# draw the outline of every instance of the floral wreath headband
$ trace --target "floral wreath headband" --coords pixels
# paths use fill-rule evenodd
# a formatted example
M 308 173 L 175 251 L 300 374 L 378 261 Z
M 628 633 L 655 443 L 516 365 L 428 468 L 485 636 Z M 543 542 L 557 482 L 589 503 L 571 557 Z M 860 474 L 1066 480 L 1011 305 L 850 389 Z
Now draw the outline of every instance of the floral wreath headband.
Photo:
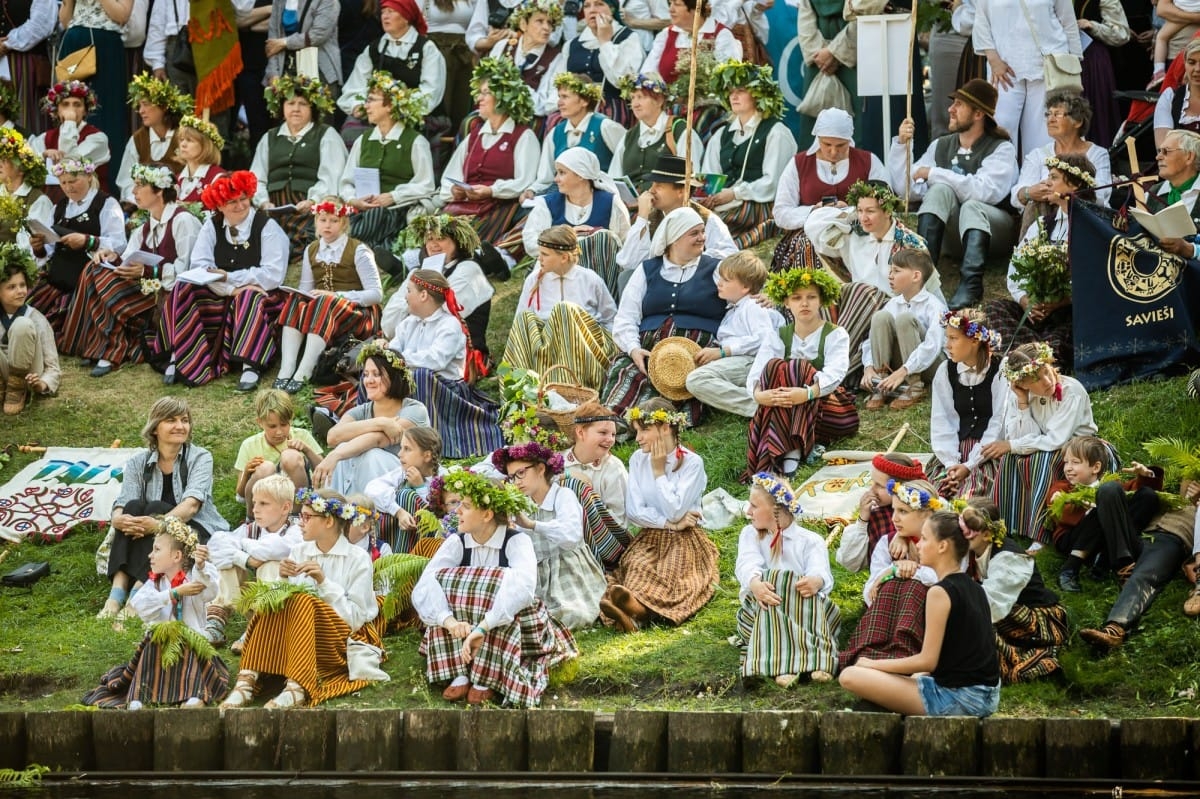
M 574 93 L 594 105 L 598 104 L 602 96 L 602 86 L 577 74 L 569 72 L 562 72 L 555 76 L 553 84 L 556 89 L 565 89 Z
M 633 406 L 624 413 L 624 420 L 631 425 L 636 422 L 644 426 L 666 424 L 678 429 L 686 428 L 688 424 L 688 417 L 686 413 L 678 411 L 670 411 L 663 409 L 657 409 L 648 413 L 637 406 Z
M 336 497 L 322 497 L 314 490 L 310 488 L 301 488 L 296 491 L 296 499 L 298 503 L 308 505 L 318 514 L 331 516 L 346 521 L 355 526 L 378 521 L 379 514 L 375 511 Z
M 821 306 L 826 307 L 834 303 L 840 294 L 841 286 L 833 275 L 821 268 L 810 268 L 795 267 L 771 275 L 764 288 L 765 295 L 778 305 L 783 305 L 794 292 L 801 288 L 816 288 L 820 296 Z
M 312 204 L 310 211 L 313 216 L 324 214 L 340 217 L 347 217 L 358 212 L 355 208 L 347 203 L 337 202 L 330 200 L 326 200 Z
M 199 543 L 198 535 L 194 529 L 176 516 L 167 515 L 162 518 L 157 534 L 165 534 L 170 536 L 180 543 L 184 548 L 185 554 L 190 557 Z
M 618 85 L 622 97 L 627 100 L 631 98 L 633 92 L 638 90 L 659 95 L 669 99 L 669 89 L 664 79 L 656 71 L 648 73 L 640 73 L 636 76 L 628 75 L 622 77 Z
M 376 70 L 367 82 L 365 94 L 358 98 L 364 102 L 372 92 L 380 92 L 389 106 L 391 119 L 411 128 L 421 128 L 425 115 L 425 94 L 421 90 L 411 88 L 396 79 L 388 71 Z
M 890 216 L 894 216 L 904 211 L 904 204 L 900 197 L 893 192 L 887 185 L 877 182 L 858 180 L 850 188 L 846 197 L 846 203 L 850 206 L 856 206 L 858 200 L 864 198 L 872 198 L 876 199 L 881 209 Z
M 789 511 L 793 517 L 799 516 L 803 511 L 799 498 L 793 492 L 790 486 L 778 476 L 765 472 L 759 472 L 752 477 L 752 486 L 759 487 L 768 493 L 777 505 L 781 505 Z
M 65 157 L 53 165 L 52 170 L 55 176 L 86 174 L 91 175 L 95 173 L 97 168 L 91 160 L 86 158 Z
M 521 72 L 512 60 L 493 57 L 488 57 L 481 60 L 471 73 L 470 86 L 473 97 L 478 98 L 483 83 L 487 83 L 498 112 L 509 117 L 517 124 L 527 124 L 534 118 L 534 107 L 531 95 L 521 76 Z
M 37 277 L 38 270 L 37 265 L 30 250 L 21 247 L 14 243 L 0 243 L 0 265 L 7 265 L 13 263 L 19 263 L 23 269 L 28 287 L 32 287 Z
M 173 84 L 166 80 L 160 80 L 145 71 L 131 78 L 128 94 L 130 101 L 136 103 L 143 100 L 162 109 L 178 118 L 193 113 L 194 105 L 192 98 L 182 92 Z
M 993 351 L 998 350 L 1002 344 L 1002 338 L 1001 334 L 978 322 L 969 320 L 963 312 L 947 311 L 942 314 L 941 323 L 942 327 L 952 327 L 958 330 L 966 337 L 983 344 Z
M 521 22 L 529 18 L 536 13 L 546 13 L 552 26 L 556 28 L 563 22 L 563 11 L 562 4 L 553 0 L 525 0 L 512 11 L 509 18 L 509 27 L 515 31 L 519 31 Z
M 131 168 L 131 177 L 134 182 L 145 184 L 160 189 L 167 189 L 175 186 L 175 177 L 169 167 L 149 165 L 138 163 Z
M 458 473 L 446 475 L 442 487 L 443 492 L 450 491 L 470 500 L 478 510 L 490 510 L 507 518 L 532 509 L 532 501 L 514 486 L 507 483 L 497 484 L 478 474 L 465 470 Z
M 564 466 L 563 456 L 537 441 L 530 441 L 525 443 L 503 447 L 494 451 L 491 457 L 491 463 L 499 472 L 506 473 L 508 464 L 514 462 L 543 463 L 551 476 L 561 474 Z
M 57 104 L 66 97 L 75 97 L 81 99 L 85 106 L 85 113 L 89 114 L 99 106 L 96 94 L 87 83 L 77 80 L 57 83 L 48 91 L 42 102 L 43 108 L 53 117 L 57 118 Z
M 186 127 L 192 129 L 201 135 L 211 140 L 218 150 L 224 149 L 225 142 L 218 129 L 214 124 L 193 115 L 188 115 L 183 117 L 180 123 L 180 127 Z
M 719 97 L 722 105 L 728 110 L 729 106 L 728 94 L 735 89 L 745 89 L 754 98 L 757 110 L 763 119 L 782 117 L 784 110 L 784 97 L 779 85 L 773 78 L 773 69 L 769 66 L 761 66 L 750 62 L 731 60 L 719 64 L 713 68 L 710 80 L 710 91 Z
M 12 161 L 23 173 L 25 178 L 24 182 L 31 186 L 39 187 L 44 183 L 46 175 L 45 160 L 29 146 L 25 137 L 13 128 L 0 127 L 0 159 Z
M 335 109 L 334 100 L 330 87 L 318 79 L 300 75 L 285 74 L 272 79 L 263 92 L 269 114 L 276 117 L 282 116 L 282 109 L 285 102 L 294 97 L 299 97 L 305 100 L 322 115 L 332 115 Z
M 364 367 L 369 357 L 378 357 L 385 361 L 389 366 L 401 373 L 411 389 L 415 385 L 410 370 L 401 354 L 389 348 L 384 343 L 370 342 L 361 348 L 356 359 L 356 366 Z
M 1001 373 L 1009 382 L 1015 384 L 1026 378 L 1036 378 L 1043 366 L 1051 366 L 1054 362 L 1053 351 L 1049 344 L 1042 342 L 1034 343 L 1035 355 L 1030 361 L 1018 367 L 1011 366 L 1009 356 L 1003 359 L 1000 366 Z
M 887 485 L 888 492 L 901 501 L 904 505 L 912 510 L 939 510 L 944 507 L 944 503 L 936 494 L 915 488 L 909 488 L 903 483 L 894 479 L 889 479 Z
M 1046 169 L 1054 169 L 1060 172 L 1070 175 L 1087 188 L 1092 188 L 1096 186 L 1096 180 L 1094 175 L 1087 172 L 1062 160 L 1055 156 L 1050 156 L 1045 162 Z

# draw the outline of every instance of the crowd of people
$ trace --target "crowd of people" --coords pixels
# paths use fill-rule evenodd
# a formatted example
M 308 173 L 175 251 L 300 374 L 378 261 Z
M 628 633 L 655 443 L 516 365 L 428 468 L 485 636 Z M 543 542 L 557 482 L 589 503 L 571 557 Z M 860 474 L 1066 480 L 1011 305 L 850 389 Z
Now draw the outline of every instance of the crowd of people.
M 229 374 L 255 401 L 260 433 L 243 443 L 235 467 L 247 518 L 231 525 L 215 510 L 212 455 L 192 440 L 189 405 L 169 396 L 154 404 L 114 509 L 104 617 L 133 614 L 175 630 L 187 654 L 167 666 L 163 636 L 148 639 L 87 698 L 96 705 L 250 703 L 265 683 L 282 685 L 269 708 L 313 704 L 380 680 L 395 581 L 371 566 L 392 554 L 430 559 L 401 598 L 422 627 L 428 678 L 448 700 L 536 706 L 553 667 L 579 653 L 571 630 L 602 622 L 622 631 L 686 622 L 710 600 L 721 573 L 699 506 L 708 484 L 703 459 L 680 438 L 714 409 L 746 418 L 748 505 L 735 568 L 742 599 L 736 622 L 745 678 L 833 680 L 872 703 L 907 713 L 988 715 L 1003 684 L 1051 675 L 1070 627 L 1031 557 L 1045 543 L 1066 557 L 1058 588 L 1077 592 L 1083 566 L 1126 585 L 1104 626 L 1080 633 L 1101 648 L 1119 647 L 1166 579 L 1196 552 L 1194 482 L 1172 499 L 1160 493 L 1162 472 L 1135 463 L 1131 499 L 1109 487 L 1122 459 L 1097 432 L 1087 391 L 1073 378 L 1070 285 L 1047 288 L 1042 251 L 1064 252 L 1072 198 L 1109 202 L 1112 62 L 1095 55 L 1130 39 L 1119 5 L 1095 11 L 1042 0 L 962 2 L 930 40 L 931 120 L 919 101 L 884 148 L 879 101 L 855 99 L 854 11 L 798 0 L 797 31 L 812 87 L 832 77 L 850 100 L 826 103 L 789 128 L 783 93 L 762 51 L 768 2 L 586 0 L 574 18 L 550 0 L 383 0 L 354 9 L 289 2 L 154 2 L 138 53 L 130 0 L 64 2 L 58 61 L 94 47 L 93 74 L 39 86 L 33 51 L 0 87 L 0 213 L 15 217 L 0 254 L 0 401 L 9 416 L 60 385 L 60 357 L 78 357 L 94 379 L 145 361 L 170 385 L 202 386 Z M 788 478 L 815 453 L 857 431 L 861 414 L 912 408 L 929 399 L 933 461 L 924 465 L 890 454 L 874 458 L 872 487 L 837 549 L 842 567 L 868 571 L 863 618 L 843 648 L 826 542 L 809 528 Z M 1200 45 L 1163 43 L 1164 59 L 1180 53 L 1154 117 L 1159 177 L 1145 201 L 1152 210 L 1182 200 L 1200 217 L 1200 138 L 1189 114 Z M 477 383 L 500 363 L 544 377 L 560 369 L 581 402 L 505 409 Z M 357 339 L 355 378 L 316 390 L 312 434 L 294 426 L 294 396 L 312 387 L 323 354 Z M 1041 48 L 1076 56 L 1088 31 L 1083 88 L 1047 91 Z M 493 278 L 530 263 L 513 319 L 492 319 Z M 233 681 L 216 652 L 235 607 L 249 619 Z M 984 268 L 994 253 L 1011 253 L 1005 298 L 985 293 Z M 681 90 L 693 65 L 704 80 L 694 108 Z M 627 466 L 609 451 L 619 435 L 637 440 Z M 33 0 L 23 30 L 46 22 L 48 0 Z M 1163 251 L 1194 258 L 1191 240 L 1161 239 Z M 249 139 L 251 156 L 239 169 L 229 142 Z M 498 360 L 486 343 L 498 328 L 508 334 Z M 778 238 L 769 265 L 752 248 Z

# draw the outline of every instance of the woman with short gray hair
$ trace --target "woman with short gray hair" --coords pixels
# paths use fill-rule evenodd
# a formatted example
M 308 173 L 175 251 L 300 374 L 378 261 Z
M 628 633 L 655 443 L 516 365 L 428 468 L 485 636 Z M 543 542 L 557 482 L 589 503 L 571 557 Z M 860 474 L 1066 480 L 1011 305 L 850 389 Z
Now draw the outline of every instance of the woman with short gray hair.
M 1029 203 L 1052 203 L 1047 159 L 1073 155 L 1085 156 L 1096 168 L 1095 183 L 1102 188 L 1096 190 L 1096 202 L 1107 206 L 1111 193 L 1111 187 L 1106 187 L 1112 182 L 1110 158 L 1106 149 L 1086 139 L 1092 119 L 1092 109 L 1086 98 L 1072 92 L 1058 91 L 1047 94 L 1045 105 L 1046 128 L 1052 142 L 1027 152 L 1019 176 L 1011 194 L 1012 205 L 1019 211 L 1023 211 Z

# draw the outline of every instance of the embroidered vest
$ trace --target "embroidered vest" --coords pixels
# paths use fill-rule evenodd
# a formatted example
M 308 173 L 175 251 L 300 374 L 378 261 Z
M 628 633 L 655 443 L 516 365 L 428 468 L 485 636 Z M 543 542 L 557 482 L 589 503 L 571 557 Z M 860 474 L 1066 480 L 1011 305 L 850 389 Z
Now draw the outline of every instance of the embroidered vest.
M 551 65 L 560 52 L 559 48 L 547 44 L 544 48 L 542 54 L 533 62 L 527 66 L 516 61 L 519 37 L 515 37 L 508 42 L 502 52 L 502 57 L 513 61 L 521 72 L 522 81 L 532 90 L 536 92 L 540 86 L 541 81 Z
M 623 174 L 629 177 L 640 192 L 649 189 L 650 182 L 647 177 L 656 164 L 659 157 L 666 151 L 673 155 L 677 154 L 679 149 L 677 142 L 685 135 L 686 125 L 685 120 L 668 116 L 666 131 L 657 141 L 643 149 L 638 143 L 640 124 L 636 124 L 624 135 L 624 147 L 621 165 Z
M 959 142 L 958 135 L 952 133 L 941 137 L 935 142 L 934 158 L 936 166 L 952 170 L 961 174 L 971 175 L 976 173 L 985 159 L 1001 144 L 1008 140 L 986 133 L 972 146 L 970 154 L 958 154 Z
M 606 76 L 600 64 L 599 53 L 601 48 L 591 49 L 584 47 L 576 36 L 567 46 L 566 72 L 588 75 L 594 83 L 602 85 L 604 98 L 608 100 L 616 100 L 620 98 L 620 88 L 607 81 Z M 625 41 L 633 33 L 629 28 L 624 27 L 612 37 L 613 44 L 618 45 Z
M 999 368 L 1000 359 L 992 358 L 984 380 L 974 386 L 967 386 L 960 382 L 958 371 L 953 363 L 947 363 L 947 374 L 950 384 L 954 406 L 959 418 L 958 437 L 960 441 L 981 439 L 993 414 L 991 387 Z
M 739 182 L 752 182 L 763 176 L 763 165 L 766 143 L 769 133 L 780 120 L 773 119 L 762 119 L 754 133 L 739 144 L 733 142 L 732 127 L 727 125 L 721 138 L 720 161 L 722 169 L 728 179 L 727 185 L 731 186 Z
M 150 219 L 143 223 L 141 230 L 143 246 L 142 251 L 152 252 L 162 257 L 164 263 L 173 263 L 179 258 L 173 232 L 173 221 L 181 214 L 191 213 L 177 205 L 172 214 L 161 227 L 162 237 L 153 247 L 148 247 L 146 243 L 149 239 L 150 233 Z M 143 278 L 154 277 L 156 271 L 162 272 L 157 267 L 143 266 Z
M 47 266 L 46 279 L 50 285 L 66 293 L 73 293 L 78 283 L 79 278 L 89 259 L 87 248 L 74 250 L 60 244 L 55 247 Z M 101 224 L 100 215 L 108 195 L 98 190 L 87 208 L 77 216 L 67 217 L 66 212 L 69 200 L 65 197 L 56 204 L 53 217 L 54 227 L 63 228 L 89 236 L 99 236 L 101 232 Z
M 329 263 L 316 259 L 319 248 L 319 242 L 312 242 L 307 249 L 307 254 L 312 270 L 315 287 L 320 290 L 336 292 L 362 290 L 363 286 L 355 265 L 355 252 L 361 242 L 353 238 L 348 238 L 341 257 L 337 263 Z
M 392 187 L 410 182 L 415 174 L 412 159 L 413 145 L 419 134 L 415 131 L 406 127 L 402 131 L 398 139 L 383 141 L 372 139 L 368 133 L 361 138 L 362 145 L 360 149 L 359 166 L 379 168 L 380 172 L 380 186 L 386 191 Z
M 726 303 L 718 296 L 713 278 L 713 274 L 720 261 L 712 256 L 702 255 L 695 273 L 691 278 L 680 284 L 669 282 L 661 274 L 664 263 L 662 255 L 645 261 L 642 266 L 646 281 L 646 291 L 642 304 L 641 332 L 657 330 L 667 319 L 673 318 L 677 328 L 682 330 L 699 329 L 715 335 L 726 310 Z
M 612 193 L 597 189 L 593 194 L 593 198 L 590 215 L 582 224 L 594 228 L 608 228 L 611 221 L 611 213 L 614 197 Z M 571 224 L 565 217 L 566 198 L 556 189 L 552 189 L 544 198 L 551 215 L 553 225 Z
M 843 181 L 833 185 L 824 182 L 818 175 L 816 154 L 801 152 L 795 156 L 795 164 L 799 180 L 799 188 L 800 204 L 808 206 L 821 204 L 822 198 L 835 195 L 840 201 L 845 201 L 849 188 L 858 180 L 866 181 L 869 177 L 871 166 L 871 152 L 851 147 L 849 153 L 849 167 Z
M 176 184 L 178 194 L 177 201 L 185 203 L 201 202 L 202 191 L 217 179 L 225 174 L 218 165 L 210 165 L 205 173 L 196 183 L 194 188 L 187 194 L 183 194 L 183 166 L 177 174 Z
M 181 161 L 177 160 L 178 137 L 173 135 L 164 156 L 161 160 L 154 159 L 151 152 L 150 130 L 142 127 L 135 131 L 132 137 L 139 164 L 148 165 L 160 163 L 171 169 L 176 176 L 182 167 Z
M 611 162 L 612 153 L 601 133 L 603 123 L 607 118 L 597 113 L 592 112 L 577 146 L 582 147 L 593 152 L 598 158 L 602 170 L 607 170 Z M 568 121 L 564 120 L 555 126 L 551 134 L 554 158 L 556 158 L 569 147 L 567 137 Z
M 663 52 L 659 64 L 659 73 L 667 84 L 673 83 L 679 76 L 679 54 L 681 50 L 690 50 L 690 48 L 679 48 L 677 41 L 679 33 L 673 25 L 667 29 Z M 719 33 L 727 28 L 723 24 L 714 21 L 715 25 L 714 30 L 710 32 L 700 32 L 700 42 L 714 41 Z
M 228 241 L 223 215 L 219 212 L 214 212 L 209 221 L 216 231 L 213 253 L 213 257 L 216 267 L 226 272 L 240 271 L 261 265 L 261 236 L 269 217 L 264 213 L 254 213 L 250 232 L 243 246 L 235 246 Z
M 499 557 L 499 568 L 509 568 L 509 563 L 507 553 L 507 547 L 511 539 L 519 533 L 511 528 L 507 528 L 504 537 L 500 550 Z M 459 565 L 461 567 L 470 567 L 472 549 L 465 546 L 465 537 L 469 534 L 465 533 L 457 533 L 463 540 L 463 555 Z
M 490 148 L 484 148 L 481 143 L 481 131 L 484 123 L 479 125 L 469 134 L 467 151 L 463 166 L 464 181 L 471 184 L 491 185 L 498 180 L 512 179 L 515 173 L 515 147 L 521 136 L 528 128 L 522 125 L 515 125 L 513 131 L 505 134 Z
M 407 56 L 403 58 L 394 57 L 387 54 L 388 37 L 383 37 L 368 49 L 373 71 L 386 71 L 395 79 L 412 89 L 420 87 L 423 47 L 428 40 L 425 36 L 418 34 L 417 40 L 412 46 Z
M 311 129 L 294 143 L 288 137 L 278 135 L 278 128 L 267 134 L 268 150 L 268 173 L 266 177 L 268 193 L 287 190 L 306 196 L 308 191 L 317 181 L 321 162 L 320 143 L 326 129 L 324 125 L 313 125 Z
M 825 351 L 825 344 L 827 337 L 836 327 L 833 323 L 825 322 L 822 327 L 816 356 L 808 361 L 817 372 L 823 368 Z M 791 359 L 791 354 L 795 333 L 794 324 L 789 324 L 779 328 L 779 334 L 784 344 L 784 359 Z

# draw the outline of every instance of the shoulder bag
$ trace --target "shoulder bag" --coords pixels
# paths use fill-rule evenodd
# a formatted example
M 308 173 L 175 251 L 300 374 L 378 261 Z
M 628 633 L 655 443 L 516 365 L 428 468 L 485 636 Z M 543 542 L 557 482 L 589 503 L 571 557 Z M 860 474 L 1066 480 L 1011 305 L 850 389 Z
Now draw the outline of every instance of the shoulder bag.
M 1047 93 L 1055 91 L 1069 91 L 1082 94 L 1082 66 L 1080 57 L 1070 53 L 1058 53 L 1046 54 L 1043 50 L 1038 37 L 1036 28 L 1024 0 L 1019 0 L 1036 47 L 1042 53 L 1045 89 Z

